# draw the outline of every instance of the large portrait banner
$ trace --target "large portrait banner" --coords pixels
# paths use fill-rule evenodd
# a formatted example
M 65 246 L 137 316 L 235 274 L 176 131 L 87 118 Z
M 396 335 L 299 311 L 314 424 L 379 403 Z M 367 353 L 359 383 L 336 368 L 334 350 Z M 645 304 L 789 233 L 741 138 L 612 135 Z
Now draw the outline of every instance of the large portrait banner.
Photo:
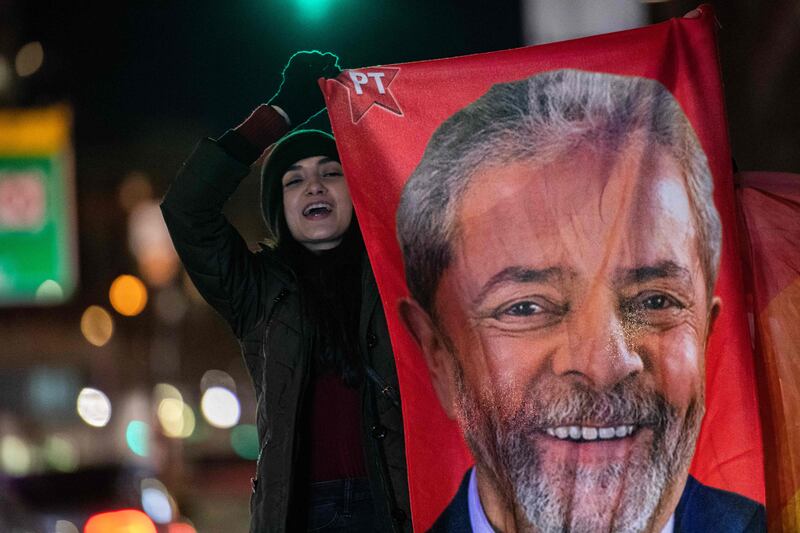
M 346 70 L 336 79 L 321 82 L 351 193 L 383 302 L 398 368 L 414 529 L 418 531 L 644 531 L 746 531 L 763 525 L 764 480 L 762 444 L 751 347 L 737 248 L 733 182 L 712 14 L 705 7 L 701 18 L 673 20 L 644 28 L 552 44 L 448 59 Z

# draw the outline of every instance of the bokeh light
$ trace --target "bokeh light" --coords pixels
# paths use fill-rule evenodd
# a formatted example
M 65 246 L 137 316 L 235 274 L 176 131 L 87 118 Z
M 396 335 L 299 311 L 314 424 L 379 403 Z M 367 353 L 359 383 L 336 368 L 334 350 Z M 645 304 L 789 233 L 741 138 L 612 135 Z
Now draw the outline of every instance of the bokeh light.
M 319 21 L 324 19 L 332 6 L 332 0 L 295 0 L 300 14 L 305 19 L 311 21 Z
M 156 527 L 152 520 L 142 511 L 130 509 L 104 513 L 102 513 L 92 516 L 86 523 L 84 527 L 84 533 L 157 533 Z
M 201 391 L 205 391 L 213 387 L 223 387 L 235 393 L 237 389 L 236 388 L 235 380 L 226 372 L 216 369 L 212 369 L 205 372 L 200 381 Z
M 135 316 L 142 312 L 148 302 L 147 290 L 143 282 L 136 277 L 131 275 L 121 275 L 112 282 L 109 292 L 109 297 L 112 307 L 119 313 L 125 316 Z
M 118 193 L 119 202 L 123 209 L 128 212 L 132 210 L 139 204 L 152 198 L 153 194 L 153 188 L 147 175 L 141 172 L 133 171 L 126 176 L 119 188 Z
M 183 407 L 184 403 L 180 400 L 171 398 L 165 398 L 159 402 L 157 409 L 157 417 L 165 432 L 169 436 L 174 436 L 178 434 L 182 431 L 183 421 Z
M 147 457 L 149 454 L 149 444 L 150 428 L 145 422 L 137 420 L 133 420 L 128 425 L 126 429 L 126 442 L 130 450 L 135 454 L 142 457 Z
M 5 435 L 0 440 L 0 464 L 5 472 L 13 476 L 24 476 L 30 471 L 32 460 L 32 456 L 30 448 L 21 438 L 15 435 Z
M 148 478 L 141 481 L 141 494 L 142 508 L 155 523 L 164 524 L 171 522 L 176 513 L 175 502 L 164 485 L 156 479 Z
M 236 427 L 232 430 L 230 438 L 232 447 L 237 455 L 245 459 L 253 460 L 257 459 L 259 451 L 258 435 L 256 426 L 251 424 L 244 424 Z
M 183 397 L 180 391 L 174 385 L 167 383 L 159 383 L 154 386 L 153 393 L 156 405 L 162 400 L 168 398 L 183 401 Z
M 102 307 L 95 305 L 91 305 L 83 313 L 80 324 L 81 331 L 88 342 L 93 345 L 100 347 L 106 344 L 112 337 L 114 328 L 113 321 L 110 314 Z
M 54 533 L 81 533 L 75 524 L 67 520 L 57 520 L 55 524 Z
M 19 76 L 24 77 L 34 74 L 42 66 L 44 58 L 44 51 L 41 43 L 37 41 L 33 41 L 22 46 L 16 55 L 15 64 L 16 71 Z
M 50 467 L 61 472 L 72 472 L 78 469 L 79 461 L 79 453 L 77 447 L 71 442 L 65 438 L 53 435 L 47 438 L 43 449 L 45 460 Z
M 40 303 L 56 303 L 61 302 L 64 298 L 63 288 L 55 280 L 48 279 L 40 284 L 35 293 L 35 300 Z
M 144 278 L 151 286 L 162 287 L 168 285 L 180 270 L 180 263 L 167 229 L 158 203 L 154 200 L 140 202 L 130 213 L 128 223 L 129 247 L 137 261 L 138 270 Z
M 110 400 L 102 391 L 92 388 L 82 388 L 77 399 L 77 411 L 82 420 L 92 427 L 103 427 L 107 425 L 111 417 L 112 408 Z
M 194 413 L 190 407 L 180 399 L 170 398 L 164 398 L 158 403 L 157 416 L 165 435 L 172 438 L 188 438 L 194 431 L 196 422 Z
M 240 416 L 240 406 L 239 401 L 235 394 L 227 388 L 219 387 L 209 387 L 203 394 L 201 401 L 201 409 L 204 416 L 210 425 L 219 428 L 229 428 L 234 426 L 238 423 Z

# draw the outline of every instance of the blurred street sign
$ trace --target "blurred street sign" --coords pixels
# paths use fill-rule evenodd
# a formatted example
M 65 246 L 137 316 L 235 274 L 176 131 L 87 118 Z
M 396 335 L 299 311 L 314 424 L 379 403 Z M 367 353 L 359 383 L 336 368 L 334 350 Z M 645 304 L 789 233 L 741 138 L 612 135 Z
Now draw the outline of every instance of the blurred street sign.
M 48 108 L 0 111 L 0 306 L 24 304 L 51 305 L 65 301 L 74 292 L 77 276 L 77 256 L 72 151 L 70 139 L 71 113 L 65 105 Z

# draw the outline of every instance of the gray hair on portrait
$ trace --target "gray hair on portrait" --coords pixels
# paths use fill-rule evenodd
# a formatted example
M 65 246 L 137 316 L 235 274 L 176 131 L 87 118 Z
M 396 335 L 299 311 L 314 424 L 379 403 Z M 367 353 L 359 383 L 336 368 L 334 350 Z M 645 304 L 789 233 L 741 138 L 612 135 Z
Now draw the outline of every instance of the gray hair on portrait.
M 678 162 L 686 180 L 688 194 L 695 218 L 702 262 L 709 296 L 716 281 L 721 245 L 721 224 L 713 200 L 713 180 L 706 157 L 688 120 L 673 95 L 658 81 L 646 78 L 573 70 L 556 70 L 538 74 L 522 80 L 493 85 L 487 93 L 443 122 L 432 135 L 421 160 L 404 187 L 397 213 L 397 233 L 403 256 L 407 283 L 412 296 L 431 316 L 435 316 L 433 301 L 438 282 L 453 257 L 451 242 L 458 229 L 456 225 L 459 203 L 477 170 L 514 161 L 551 162 L 584 144 L 618 151 L 643 133 L 647 141 L 661 147 Z

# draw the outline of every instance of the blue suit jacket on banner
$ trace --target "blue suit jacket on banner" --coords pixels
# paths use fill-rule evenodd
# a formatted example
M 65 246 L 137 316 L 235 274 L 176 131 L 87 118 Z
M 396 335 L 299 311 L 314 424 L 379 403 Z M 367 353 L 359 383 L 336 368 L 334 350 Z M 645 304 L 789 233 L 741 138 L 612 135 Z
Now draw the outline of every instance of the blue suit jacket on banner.
M 706 533 L 710 532 L 729 533 L 760 533 L 766 531 L 766 523 L 764 506 L 743 496 L 730 492 L 705 486 L 690 475 L 675 512 L 675 524 L 674 533 Z M 469 516 L 468 491 L 471 468 L 464 477 L 456 495 L 428 532 L 434 533 L 468 533 L 472 531 Z

